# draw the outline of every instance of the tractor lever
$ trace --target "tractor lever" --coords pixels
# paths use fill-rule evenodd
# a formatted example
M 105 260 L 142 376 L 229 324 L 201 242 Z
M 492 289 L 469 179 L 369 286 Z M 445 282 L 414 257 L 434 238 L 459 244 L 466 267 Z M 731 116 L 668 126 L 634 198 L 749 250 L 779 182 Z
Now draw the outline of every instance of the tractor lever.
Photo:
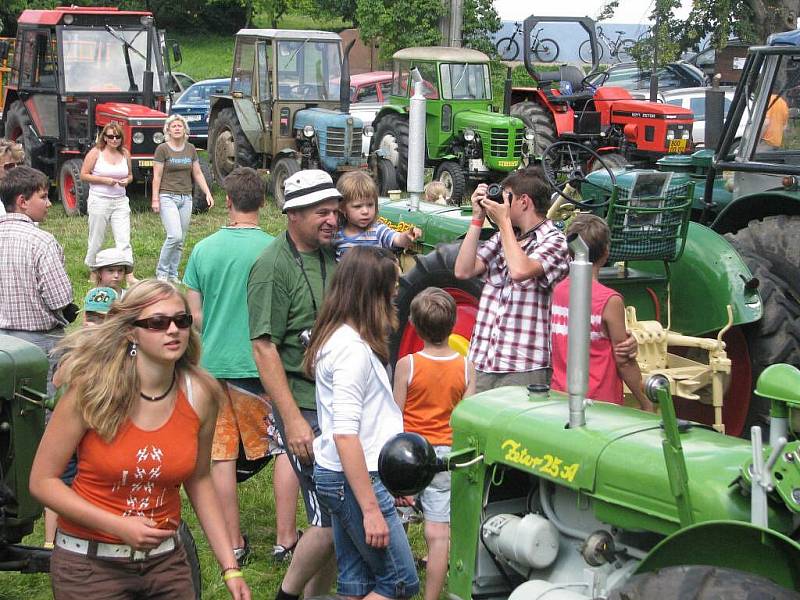
M 766 461 L 764 459 L 761 427 L 753 426 L 751 430 L 752 453 L 751 484 L 751 524 L 768 529 L 767 493 L 772 491 L 774 487 L 771 474 L 772 469 L 787 443 L 787 439 L 783 436 L 778 439 Z

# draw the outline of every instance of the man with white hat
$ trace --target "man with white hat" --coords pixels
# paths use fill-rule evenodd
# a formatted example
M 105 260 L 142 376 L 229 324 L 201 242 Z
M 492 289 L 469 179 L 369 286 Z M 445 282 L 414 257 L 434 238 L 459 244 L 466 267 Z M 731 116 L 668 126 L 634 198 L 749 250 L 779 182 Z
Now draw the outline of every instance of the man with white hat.
M 302 361 L 312 328 L 323 303 L 326 287 L 336 267 L 331 245 L 338 223 L 338 204 L 341 197 L 329 174 L 320 170 L 303 170 L 289 177 L 284 183 L 285 201 L 283 211 L 287 216 L 287 231 L 275 238 L 253 265 L 248 282 L 248 306 L 253 353 L 263 386 L 274 402 L 276 424 L 287 449 L 287 454 L 298 477 L 310 526 L 298 542 L 290 565 L 276 596 L 276 600 L 295 600 L 302 594 L 309 597 L 327 593 L 335 575 L 333 556 L 333 539 L 330 516 L 320 508 L 313 482 L 313 440 L 319 433 L 316 410 L 314 381 L 304 375 Z

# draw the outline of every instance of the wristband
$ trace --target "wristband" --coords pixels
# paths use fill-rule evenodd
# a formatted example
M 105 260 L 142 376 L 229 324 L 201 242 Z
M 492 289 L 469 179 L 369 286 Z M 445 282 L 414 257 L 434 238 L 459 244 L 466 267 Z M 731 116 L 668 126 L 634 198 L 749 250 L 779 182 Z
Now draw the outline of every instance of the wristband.
M 484 219 L 474 218 L 471 221 L 471 225 L 474 226 L 483 227 Z
M 241 570 L 237 569 L 227 569 L 223 574 L 223 580 L 227 582 L 232 579 L 239 578 L 243 578 L 243 574 Z

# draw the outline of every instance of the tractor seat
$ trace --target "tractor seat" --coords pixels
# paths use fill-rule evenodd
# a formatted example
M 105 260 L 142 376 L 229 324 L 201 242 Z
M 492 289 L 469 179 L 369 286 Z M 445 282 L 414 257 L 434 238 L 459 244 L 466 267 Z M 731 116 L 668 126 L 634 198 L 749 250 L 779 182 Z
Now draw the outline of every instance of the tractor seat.
M 552 91 L 547 91 L 545 95 L 550 102 L 555 105 L 560 104 L 566 104 L 573 107 L 577 106 L 580 108 L 590 101 L 594 98 L 594 94 L 588 91 L 567 95 L 553 94 Z
M 575 65 L 567 64 L 559 65 L 559 70 L 542 72 L 538 73 L 537 79 L 540 84 L 568 81 L 571 85 L 574 92 L 578 92 L 583 89 L 582 82 L 585 76 L 582 70 Z

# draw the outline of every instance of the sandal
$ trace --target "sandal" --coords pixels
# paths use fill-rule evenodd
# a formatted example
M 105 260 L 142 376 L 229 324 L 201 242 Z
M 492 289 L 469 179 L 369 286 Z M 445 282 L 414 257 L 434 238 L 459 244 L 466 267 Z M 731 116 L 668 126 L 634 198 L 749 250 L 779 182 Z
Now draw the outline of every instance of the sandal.
M 289 548 L 279 544 L 274 545 L 272 555 L 273 562 L 290 562 L 294 551 L 302 535 L 302 530 L 297 530 L 297 539 Z
M 244 544 L 242 547 L 234 548 L 234 555 L 240 568 L 245 566 L 249 562 L 252 557 L 252 549 L 250 545 L 248 535 L 242 532 L 242 539 L 244 540 Z

